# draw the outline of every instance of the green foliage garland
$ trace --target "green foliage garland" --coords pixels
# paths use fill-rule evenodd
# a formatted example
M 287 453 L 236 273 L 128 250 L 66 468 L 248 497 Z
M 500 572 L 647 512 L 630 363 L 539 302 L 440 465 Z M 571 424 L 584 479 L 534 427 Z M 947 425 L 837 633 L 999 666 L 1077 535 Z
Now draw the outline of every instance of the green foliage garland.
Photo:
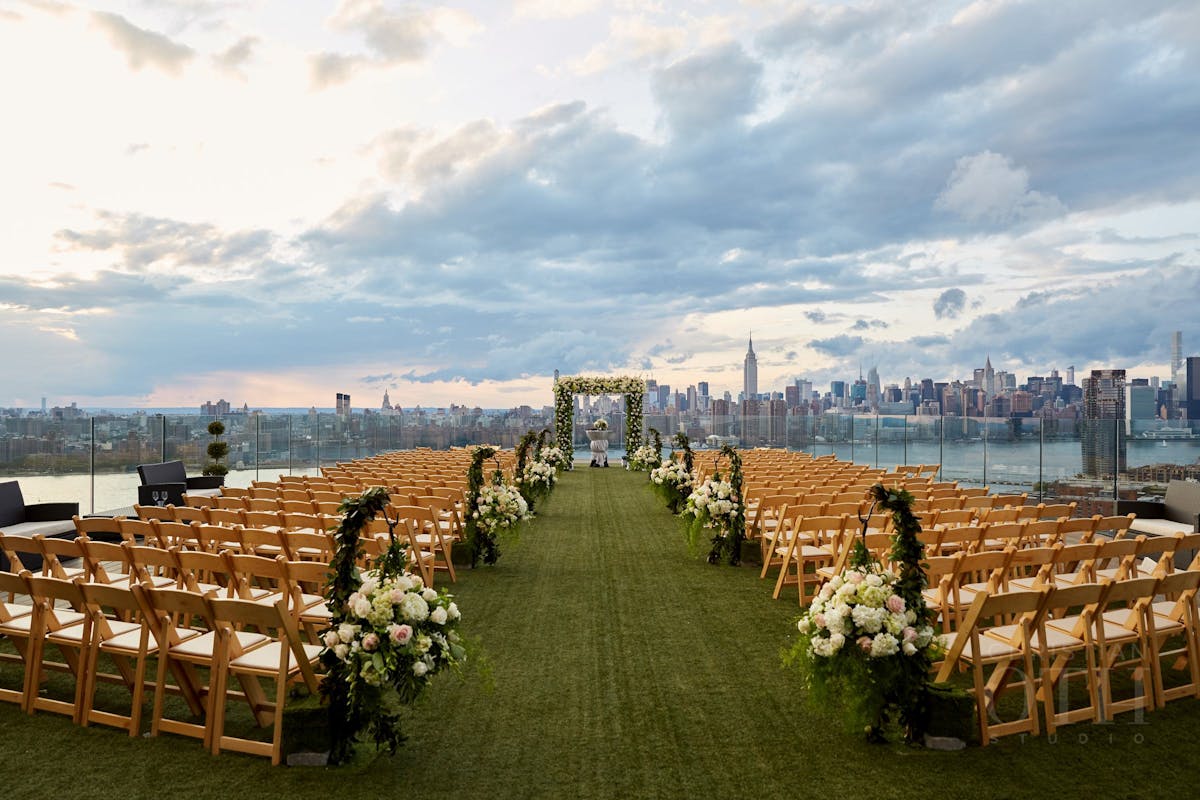
M 534 509 L 535 495 L 540 494 L 535 487 L 528 485 L 524 479 L 526 465 L 530 449 L 535 447 L 538 435 L 529 430 L 520 440 L 516 452 L 516 463 L 514 475 L 514 482 L 525 499 L 532 514 Z
M 923 591 L 928 585 L 928 579 L 924 566 L 924 545 L 919 536 L 922 530 L 920 522 L 912 512 L 913 496 L 901 487 L 887 488 L 877 483 L 868 493 L 877 506 L 892 514 L 893 528 L 891 561 L 901 566 L 895 588 L 897 594 L 904 599 L 907 608 L 916 611 L 916 627 L 932 625 L 933 615 L 924 600 Z M 912 657 L 901 660 L 900 668 L 888 700 L 899 710 L 899 720 L 909 741 L 922 741 L 929 719 L 929 679 L 933 658 L 929 649 L 922 649 Z
M 674 445 L 683 455 L 683 461 L 686 468 L 689 473 L 694 472 L 694 453 L 690 446 L 690 441 L 686 433 L 681 431 L 676 434 L 673 438 Z
M 320 686 L 322 694 L 328 703 L 331 741 L 330 764 L 344 763 L 351 758 L 360 732 L 366 727 L 378 746 L 387 745 L 392 753 L 403 740 L 398 720 L 390 715 L 378 715 L 351 696 L 348 668 L 328 647 L 321 656 L 326 672 Z M 326 606 L 331 614 L 331 629 L 336 630 L 346 619 L 347 600 L 361 585 L 358 563 L 363 553 L 360 539 L 362 531 L 374 517 L 385 509 L 390 499 L 385 487 L 373 487 L 356 498 L 346 498 L 338 509 L 344 516 L 335 535 L 336 549 L 330 564 L 329 582 L 326 588 Z M 398 551 L 401 568 L 404 562 L 403 548 L 394 540 L 381 560 L 380 568 L 394 566 L 396 560 L 393 550 Z
M 485 445 L 474 448 L 471 466 L 468 471 L 468 490 L 466 499 L 465 520 L 466 535 L 470 546 L 472 568 L 476 567 L 481 558 L 485 564 L 494 565 L 500 556 L 494 534 L 483 530 L 475 523 L 474 514 L 478 509 L 480 490 L 485 484 L 483 463 L 487 460 L 494 457 L 496 452 L 494 447 Z

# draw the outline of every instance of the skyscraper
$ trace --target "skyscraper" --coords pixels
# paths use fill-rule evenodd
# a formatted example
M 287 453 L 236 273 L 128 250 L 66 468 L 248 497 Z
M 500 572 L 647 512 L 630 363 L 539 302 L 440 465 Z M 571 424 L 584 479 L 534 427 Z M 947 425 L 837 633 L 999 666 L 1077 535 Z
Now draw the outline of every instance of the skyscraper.
M 750 335 L 748 351 L 745 357 L 744 364 L 744 396 L 746 400 L 756 399 L 758 394 L 757 358 L 753 350 L 752 335 Z
M 1182 331 L 1175 331 L 1172 333 L 1171 378 L 1172 382 L 1177 386 L 1182 382 L 1182 372 L 1184 364 L 1183 360 L 1182 337 Z
M 1083 386 L 1084 398 L 1083 417 L 1081 424 L 1082 471 L 1086 475 L 1105 479 L 1110 478 L 1116 473 L 1124 472 L 1126 467 L 1125 384 L 1125 370 L 1092 370 L 1090 377 L 1084 379 Z
M 1187 379 L 1186 394 L 1186 401 L 1187 417 L 1189 421 L 1200 420 L 1200 357 L 1193 356 L 1186 359 L 1186 375 Z

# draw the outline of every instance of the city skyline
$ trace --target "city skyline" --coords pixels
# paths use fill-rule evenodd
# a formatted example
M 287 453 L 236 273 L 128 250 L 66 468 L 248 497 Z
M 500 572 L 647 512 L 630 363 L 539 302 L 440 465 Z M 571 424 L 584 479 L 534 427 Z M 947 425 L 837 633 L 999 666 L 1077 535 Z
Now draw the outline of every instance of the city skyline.
M 552 374 L 638 374 L 674 385 L 743 386 L 747 332 L 753 328 L 758 385 L 780 388 L 797 376 L 823 386 L 876 364 L 896 380 L 968 376 L 987 359 L 1017 376 L 1108 368 L 1166 378 L 1179 366 L 1170 332 L 1181 331 L 1184 353 L 1200 352 L 1192 300 L 1200 294 L 1200 83 L 1200 8 L 1188 3 L 933 2 L 918 4 L 746 2 L 607 4 L 591 0 L 436 3 L 347 0 L 341 3 L 15 2 L 0 8 L 0 67 L 11 75 L 0 198 L 0 335 L 9 369 L 0 408 L 69 404 L 91 407 L 194 407 L 222 396 L 238 407 L 325 407 L 337 391 L 409 405 L 543 406 Z

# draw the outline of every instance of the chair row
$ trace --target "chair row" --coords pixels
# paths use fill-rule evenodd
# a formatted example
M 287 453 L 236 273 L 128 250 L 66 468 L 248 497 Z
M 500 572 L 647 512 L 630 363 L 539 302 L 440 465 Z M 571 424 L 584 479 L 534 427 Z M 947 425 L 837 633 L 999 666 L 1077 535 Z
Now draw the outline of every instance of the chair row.
M 15 703 L 30 715 L 42 711 L 64 714 L 80 725 L 103 724 L 126 730 L 132 738 L 141 734 L 145 690 L 154 690 L 149 736 L 165 732 L 197 737 L 214 755 L 224 749 L 266 756 L 276 765 L 281 759 L 283 709 L 290 685 L 300 684 L 312 695 L 319 691 L 316 676 L 321 645 L 305 642 L 287 595 L 265 595 L 252 599 L 145 584 L 115 585 L 37 576 L 26 571 L 0 574 L 0 593 L 29 600 L 0 603 L 0 635 L 10 639 L 18 654 L 11 660 L 23 666 L 22 688 L 0 690 L 0 700 Z M 271 727 L 271 741 L 233 735 L 225 729 L 228 702 L 244 699 L 258 727 Z M 63 671 L 75 680 L 72 698 L 40 691 L 46 670 Z M 97 704 L 97 686 L 101 681 L 124 685 L 130 694 L 126 705 Z M 184 708 L 166 701 L 168 693 L 183 698 Z M 62 655 L 62 662 L 49 660 L 51 647 Z M 156 667 L 153 682 L 146 679 L 152 660 Z M 296 565 L 297 570 L 311 570 L 313 565 Z M 115 672 L 102 671 L 111 663 Z
M 958 630 L 948 638 L 946 654 L 937 670 L 937 681 L 947 681 L 962 669 L 970 670 L 982 744 L 987 744 L 996 737 L 1017 733 L 1039 734 L 1042 728 L 1052 734 L 1061 725 L 1077 721 L 1110 722 L 1116 713 L 1151 711 L 1179 697 L 1200 697 L 1200 643 L 1196 603 L 1200 571 L 1184 571 L 1163 575 L 1001 592 L 980 591 L 971 603 Z M 1127 678 L 1128 693 L 1117 698 L 1112 677 L 1121 669 Z M 1010 689 L 1020 689 L 1020 702 L 1005 708 L 1000 701 Z M 1072 693 L 1071 680 L 1084 685 Z

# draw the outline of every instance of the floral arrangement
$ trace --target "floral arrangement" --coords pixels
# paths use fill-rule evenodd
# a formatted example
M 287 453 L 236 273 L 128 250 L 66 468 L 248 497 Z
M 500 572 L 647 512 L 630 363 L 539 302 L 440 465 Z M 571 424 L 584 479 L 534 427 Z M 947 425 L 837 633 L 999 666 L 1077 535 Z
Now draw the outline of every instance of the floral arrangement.
M 785 656 L 785 664 L 798 664 L 813 701 L 823 705 L 831 693 L 846 707 L 851 725 L 866 732 L 869 739 L 882 742 L 884 727 L 895 712 L 909 742 L 921 741 L 929 720 L 929 671 L 944 645 L 940 636 L 933 635 L 933 615 L 922 593 L 926 585 L 919 520 L 911 513 L 912 496 L 902 489 L 887 489 L 877 484 L 869 494 L 876 505 L 891 513 L 894 530 L 890 559 L 897 571 L 886 571 L 873 559 L 860 538 L 855 544 L 849 568 L 823 585 L 797 624 L 799 637 Z
M 501 482 L 482 486 L 479 491 L 477 503 L 472 513 L 472 518 L 479 531 L 486 535 L 493 536 L 506 529 L 514 529 L 523 521 L 530 519 L 528 505 L 524 498 L 516 487 Z
M 525 467 L 522 477 L 522 483 L 526 486 L 535 487 L 542 492 L 547 492 L 555 485 L 557 478 L 557 472 L 555 467 L 545 461 L 532 461 Z
M 556 446 L 551 446 L 541 450 L 540 457 L 540 461 L 545 464 L 556 470 L 567 467 L 567 460 L 562 450 Z
M 706 480 L 694 489 L 686 499 L 685 513 L 691 514 L 697 518 L 703 520 L 706 526 L 720 529 L 723 536 L 727 534 L 731 520 L 739 509 L 738 499 L 733 496 L 732 484 L 720 479 L 718 475 Z
M 745 537 L 745 511 L 742 502 L 742 477 L 740 457 L 734 449 L 728 445 L 722 448 L 721 457 L 730 459 L 729 481 L 725 481 L 716 473 L 694 488 L 687 498 L 683 513 L 686 525 L 690 550 L 695 550 L 702 531 L 712 530 L 710 551 L 707 557 L 708 563 L 715 564 L 725 558 L 731 566 L 739 565 L 741 544 Z
M 655 451 L 651 445 L 643 445 L 633 452 L 628 461 L 629 468 L 636 471 L 649 471 L 661 465 L 662 461 L 661 451 Z
M 914 627 L 918 622 L 918 615 L 895 590 L 897 576 L 874 565 L 847 570 L 824 584 L 804 616 L 798 621 L 798 629 L 813 657 L 831 658 L 849 644 L 858 648 L 864 658 L 882 658 L 900 654 L 909 658 L 933 643 L 934 634 L 931 626 Z
M 652 485 L 655 489 L 666 502 L 672 513 L 678 513 L 681 506 L 691 493 L 694 479 L 693 475 L 682 461 L 670 460 L 651 470 L 649 477 Z
M 329 566 L 329 579 L 324 591 L 331 618 L 330 627 L 322 632 L 321 661 L 326 671 L 319 688 L 329 713 L 331 765 L 350 761 L 361 733 L 368 732 L 378 748 L 387 747 L 393 755 L 404 739 L 401 727 L 401 707 L 414 702 L 432 677 L 447 667 L 458 667 L 467 659 L 464 644 L 455 630 L 460 614 L 450 595 L 424 587 L 420 578 L 404 571 L 405 547 L 393 536 L 386 550 L 365 573 L 358 567 L 364 555 L 360 535 L 370 521 L 385 510 L 390 499 L 384 487 L 373 487 L 358 497 L 348 497 L 341 503 L 342 521 L 334 535 L 337 546 Z M 388 520 L 390 531 L 396 521 Z
M 365 727 L 377 743 L 389 745 L 393 753 L 403 738 L 400 734 L 400 712 L 402 706 L 414 702 L 434 676 L 446 668 L 457 668 L 465 662 L 466 653 L 456 628 L 461 615 L 450 594 L 424 587 L 420 577 L 406 572 L 390 577 L 373 568 L 362 574 L 362 584 L 347 599 L 340 621 L 322 635 L 325 648 L 343 667 L 351 704 L 375 710 Z
M 604 431 L 608 430 L 609 426 L 608 422 L 602 418 L 594 421 L 592 428 L 593 430 Z

